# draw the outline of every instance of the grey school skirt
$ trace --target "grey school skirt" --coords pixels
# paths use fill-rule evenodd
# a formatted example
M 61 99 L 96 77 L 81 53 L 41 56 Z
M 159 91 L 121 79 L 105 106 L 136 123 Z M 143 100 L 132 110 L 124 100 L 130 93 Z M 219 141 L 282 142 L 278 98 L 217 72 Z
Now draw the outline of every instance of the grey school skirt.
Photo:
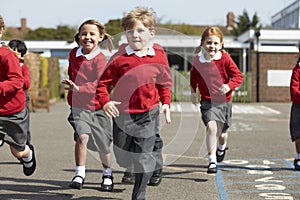
M 112 142 L 112 130 L 111 119 L 104 113 L 103 109 L 101 109 L 94 111 L 84 109 L 80 108 L 72 107 L 71 112 L 68 118 L 69 123 L 70 123 L 74 130 L 74 140 L 76 141 L 78 137 L 82 134 L 89 134 L 89 140 L 87 146 L 88 149 L 99 152 L 104 153 L 110 153 L 110 146 Z
M 20 151 L 24 151 L 25 149 L 27 139 L 27 135 L 29 128 L 28 120 L 29 114 L 28 108 L 25 105 L 25 108 L 21 111 L 17 113 L 4 116 L 0 116 L 0 139 L 4 139 L 2 140 L 7 143 L 17 150 Z
M 291 139 L 293 142 L 297 139 L 300 138 L 300 105 L 298 104 L 292 103 L 290 117 L 290 133 Z
M 226 132 L 231 125 L 232 119 L 231 121 L 232 115 L 232 102 L 216 103 L 215 103 L 208 101 L 201 101 L 200 104 L 202 106 L 200 106 L 202 117 L 202 121 L 203 121 L 205 125 L 210 121 L 218 121 L 224 124 L 222 131 L 224 133 Z

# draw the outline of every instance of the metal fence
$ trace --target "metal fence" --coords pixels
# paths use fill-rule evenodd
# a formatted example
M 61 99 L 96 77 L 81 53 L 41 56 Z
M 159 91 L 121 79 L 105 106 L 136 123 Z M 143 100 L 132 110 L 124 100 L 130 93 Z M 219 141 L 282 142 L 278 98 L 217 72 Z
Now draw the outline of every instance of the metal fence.
M 172 91 L 172 101 L 183 102 L 190 101 L 190 94 L 191 96 L 190 87 L 190 72 L 180 72 L 174 69 L 171 69 L 171 73 L 173 82 Z M 244 80 L 240 87 L 236 88 L 233 92 L 233 97 L 232 101 L 235 102 L 241 102 L 245 103 L 251 101 L 251 73 L 245 73 L 244 75 L 243 73 L 244 79 Z M 198 96 L 200 97 L 199 91 L 197 91 Z

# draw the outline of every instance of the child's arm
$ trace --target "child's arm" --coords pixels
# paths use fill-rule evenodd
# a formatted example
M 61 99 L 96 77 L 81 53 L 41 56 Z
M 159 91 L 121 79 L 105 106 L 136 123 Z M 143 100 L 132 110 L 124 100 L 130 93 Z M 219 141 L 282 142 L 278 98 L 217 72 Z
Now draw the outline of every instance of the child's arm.
M 291 101 L 293 101 L 295 103 L 300 104 L 300 89 L 299 91 L 300 85 L 300 68 L 298 64 L 293 70 L 290 83 L 290 91 Z

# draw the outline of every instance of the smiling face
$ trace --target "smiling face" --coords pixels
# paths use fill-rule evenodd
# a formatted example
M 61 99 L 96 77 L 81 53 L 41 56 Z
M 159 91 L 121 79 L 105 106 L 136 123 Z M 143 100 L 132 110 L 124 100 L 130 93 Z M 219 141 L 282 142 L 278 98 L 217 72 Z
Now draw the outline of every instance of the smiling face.
M 212 35 L 214 36 L 207 36 L 204 41 L 202 45 L 202 46 L 205 51 L 205 56 L 208 60 L 209 59 L 213 58 L 216 54 L 222 47 L 223 45 L 219 37 Z
M 125 30 L 128 43 L 133 50 L 141 51 L 148 48 L 149 46 L 150 41 L 152 40 L 155 34 L 155 31 L 151 28 L 145 27 L 143 23 L 141 21 L 137 21 L 133 27 L 132 29 Z
M 103 39 L 104 35 L 102 33 L 101 35 L 97 26 L 93 24 L 84 24 L 81 28 L 78 36 L 79 38 L 79 43 L 81 47 L 82 45 L 82 50 L 84 54 L 88 54 L 92 52 L 98 45 Z

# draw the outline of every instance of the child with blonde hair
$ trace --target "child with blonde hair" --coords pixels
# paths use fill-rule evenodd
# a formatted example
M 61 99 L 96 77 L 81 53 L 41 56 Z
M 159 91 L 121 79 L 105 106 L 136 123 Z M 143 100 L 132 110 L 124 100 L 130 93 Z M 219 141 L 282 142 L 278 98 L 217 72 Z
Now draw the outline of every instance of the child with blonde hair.
M 100 100 L 107 115 L 114 117 L 113 120 L 114 150 L 118 164 L 126 168 L 133 165 L 135 177 L 134 186 L 132 194 L 132 200 L 145 199 L 147 183 L 155 170 L 157 159 L 153 152 L 157 135 L 157 130 L 159 115 L 160 112 L 165 112 L 166 123 L 171 123 L 170 112 L 171 93 L 170 90 L 172 83 L 168 61 L 165 52 L 161 46 L 152 42 L 155 32 L 154 28 L 155 22 L 155 12 L 151 9 L 137 7 L 122 18 L 121 24 L 124 29 L 128 44 L 124 44 L 120 46 L 118 52 L 112 56 L 108 63 L 107 68 L 101 79 L 101 91 Z M 114 88 L 111 99 L 109 94 L 112 88 Z M 159 112 L 159 101 L 161 101 L 162 105 Z

